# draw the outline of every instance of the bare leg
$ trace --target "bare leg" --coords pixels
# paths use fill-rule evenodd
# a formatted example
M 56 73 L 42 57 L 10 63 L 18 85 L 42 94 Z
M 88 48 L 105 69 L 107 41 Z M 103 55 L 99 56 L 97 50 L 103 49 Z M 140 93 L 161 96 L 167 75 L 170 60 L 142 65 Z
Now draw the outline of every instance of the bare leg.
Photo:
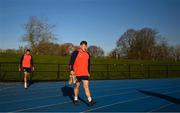
M 79 90 L 80 84 L 80 82 L 76 82 L 78 83 L 75 83 L 74 90 L 74 95 L 77 99 Z
M 89 103 L 89 106 L 92 106 L 97 103 L 92 99 L 91 94 L 89 88 L 89 82 L 90 81 L 86 80 L 81 81 L 83 82 L 83 84 L 85 92 L 86 95 Z
M 83 82 L 83 88 L 84 86 L 85 93 L 87 97 L 87 98 L 91 97 L 90 91 L 89 88 L 89 82 L 90 81 L 86 80 L 81 81 Z
M 24 74 L 24 87 L 27 88 L 27 84 L 28 74 L 26 71 Z

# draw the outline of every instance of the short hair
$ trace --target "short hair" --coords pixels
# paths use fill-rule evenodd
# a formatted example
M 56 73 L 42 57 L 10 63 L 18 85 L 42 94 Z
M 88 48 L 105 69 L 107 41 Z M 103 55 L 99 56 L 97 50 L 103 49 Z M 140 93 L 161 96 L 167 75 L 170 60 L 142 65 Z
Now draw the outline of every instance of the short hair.
M 80 45 L 86 44 L 84 45 L 87 45 L 87 41 L 82 41 L 81 40 Z
M 30 49 L 26 49 L 26 52 L 30 52 Z

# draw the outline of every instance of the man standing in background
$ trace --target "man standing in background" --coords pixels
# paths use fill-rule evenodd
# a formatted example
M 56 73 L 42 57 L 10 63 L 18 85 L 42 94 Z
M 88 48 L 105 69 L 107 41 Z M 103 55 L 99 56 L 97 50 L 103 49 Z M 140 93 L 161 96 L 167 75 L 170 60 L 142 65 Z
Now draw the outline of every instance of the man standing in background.
M 29 49 L 27 49 L 24 55 L 23 54 L 20 60 L 19 67 L 19 71 L 23 70 L 24 74 L 24 88 L 27 89 L 28 85 L 27 80 L 28 82 L 29 74 L 33 69 L 34 72 L 33 59 Z

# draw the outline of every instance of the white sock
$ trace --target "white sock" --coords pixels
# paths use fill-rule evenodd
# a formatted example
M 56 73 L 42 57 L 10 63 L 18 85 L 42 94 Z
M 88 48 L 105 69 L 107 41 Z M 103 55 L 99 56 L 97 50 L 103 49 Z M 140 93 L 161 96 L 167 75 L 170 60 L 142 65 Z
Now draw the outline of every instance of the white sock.
M 74 100 L 78 100 L 78 96 L 77 98 L 75 95 Z
M 27 88 L 27 80 L 28 79 L 24 78 L 24 87 Z
M 26 89 L 27 87 L 27 83 L 25 81 L 24 86 Z
M 91 102 L 92 98 L 90 97 L 88 97 L 88 101 Z

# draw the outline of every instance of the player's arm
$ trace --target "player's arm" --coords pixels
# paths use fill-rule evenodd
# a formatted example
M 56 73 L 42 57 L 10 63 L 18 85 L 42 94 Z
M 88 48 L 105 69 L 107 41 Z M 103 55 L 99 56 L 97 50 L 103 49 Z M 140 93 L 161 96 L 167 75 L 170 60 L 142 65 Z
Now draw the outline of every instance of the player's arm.
M 22 55 L 19 62 L 19 70 L 20 72 L 22 68 L 22 64 L 24 56 L 25 55 Z
M 71 55 L 70 61 L 69 64 L 69 70 L 71 75 L 74 75 L 74 68 L 73 70 L 74 63 L 78 54 L 78 51 L 74 51 Z
M 88 52 L 89 57 L 88 62 L 88 67 L 89 77 L 90 75 L 90 53 Z

